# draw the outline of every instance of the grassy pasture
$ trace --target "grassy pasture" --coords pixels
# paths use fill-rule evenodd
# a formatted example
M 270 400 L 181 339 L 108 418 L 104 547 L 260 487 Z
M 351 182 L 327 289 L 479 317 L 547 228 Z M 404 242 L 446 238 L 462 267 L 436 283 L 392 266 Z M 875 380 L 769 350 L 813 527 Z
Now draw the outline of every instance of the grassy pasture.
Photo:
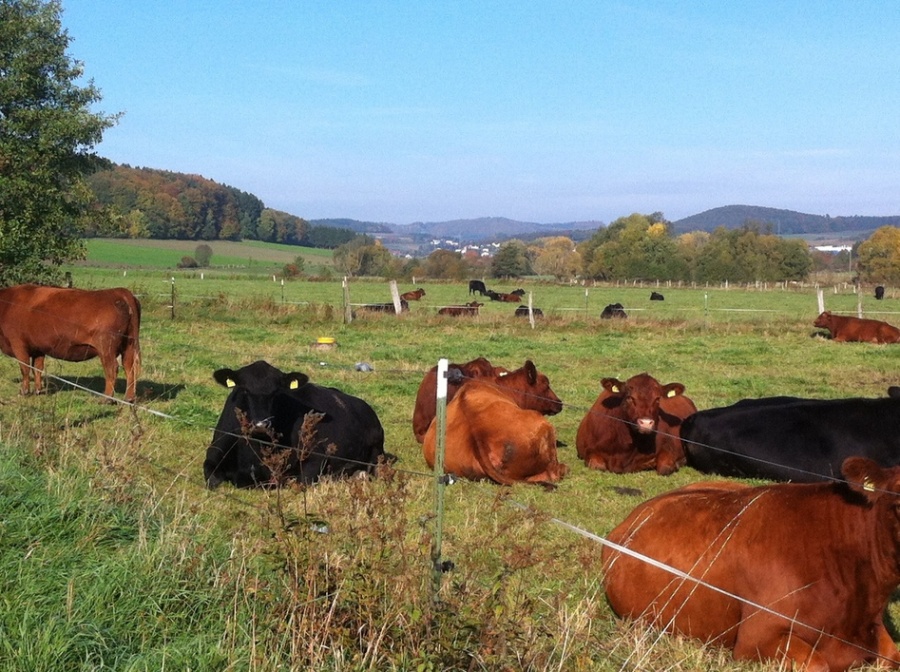
M 8 669 L 162 669 L 163 665 L 196 670 L 371 669 L 751 670 L 723 653 L 672 637 L 657 638 L 613 619 L 602 596 L 599 545 L 549 522 L 556 518 L 603 536 L 641 500 L 704 477 L 688 468 L 664 479 L 651 473 L 617 476 L 587 470 L 575 457 L 575 432 L 605 376 L 628 377 L 646 370 L 662 382 L 681 381 L 700 409 L 758 396 L 791 395 L 817 397 L 882 396 L 889 385 L 900 384 L 900 348 L 836 343 L 815 336 L 815 289 L 659 288 L 666 301 L 649 302 L 651 287 L 522 284 L 545 314 L 534 329 L 512 314 L 516 304 L 486 303 L 477 319 L 438 318 L 436 307 L 470 301 L 465 284 L 418 282 L 427 295 L 402 316 L 371 315 L 343 324 L 341 282 L 273 282 L 270 277 L 234 273 L 204 274 L 149 268 L 78 267 L 72 270 L 77 287 L 128 286 L 143 304 L 141 400 L 138 409 L 103 405 L 68 382 L 101 391 L 100 363 L 48 361 L 48 372 L 58 377 L 51 395 L 18 398 L 18 368 L 10 358 L 0 359 L 0 435 L 8 453 L 1 465 L 5 481 L 32 483 L 0 533 L 17 530 L 0 555 L 0 576 L 8 590 L 0 614 L 0 661 Z M 398 457 L 395 472 L 375 481 L 336 482 L 280 492 L 206 491 L 201 484 L 203 455 L 226 394 L 211 378 L 213 369 L 247 363 L 259 358 L 364 398 L 376 409 L 385 427 L 387 450 Z M 410 424 L 416 390 L 425 372 L 443 356 L 460 363 L 481 355 L 512 369 L 530 357 L 548 377 L 567 407 L 551 420 L 565 445 L 559 452 L 572 471 L 556 490 L 460 482 L 446 489 L 443 556 L 456 565 L 441 581 L 440 601 L 431 598 L 430 552 L 434 492 Z M 353 280 L 349 287 L 351 303 L 390 301 L 387 282 Z M 824 296 L 827 309 L 855 313 L 858 297 L 848 289 L 828 287 Z M 896 302 L 865 298 L 865 314 L 898 323 Z M 613 301 L 624 304 L 628 320 L 600 321 L 600 310 Z M 334 336 L 340 345 L 329 352 L 310 347 L 320 335 Z M 9 597 L 13 588 L 33 598 L 26 609 Z M 889 615 L 900 628 L 900 603 L 893 603 Z M 358 372 L 356 362 L 370 363 L 374 372 Z M 176 294 L 174 320 L 171 307 L 172 276 Z M 488 283 L 507 292 L 513 283 Z
M 243 242 L 131 239 L 88 239 L 86 243 L 87 253 L 86 260 L 79 264 L 79 268 L 152 269 L 176 269 L 183 256 L 194 256 L 197 245 L 201 243 L 209 245 L 213 252 L 210 268 L 202 269 L 205 274 L 239 273 L 243 275 L 268 275 L 280 272 L 284 265 L 292 262 L 298 257 L 303 257 L 308 274 L 321 274 L 323 269 L 332 267 L 332 254 L 330 250 L 307 248 L 254 241 Z

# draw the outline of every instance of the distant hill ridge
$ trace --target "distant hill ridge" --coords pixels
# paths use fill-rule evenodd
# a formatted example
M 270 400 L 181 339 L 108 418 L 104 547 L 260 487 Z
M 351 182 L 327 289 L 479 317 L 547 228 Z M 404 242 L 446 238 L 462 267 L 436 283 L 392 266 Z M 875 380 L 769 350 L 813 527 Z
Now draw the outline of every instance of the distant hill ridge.
M 678 234 L 699 230 L 710 232 L 721 226 L 729 229 L 738 228 L 749 222 L 772 225 L 772 232 L 781 235 L 847 232 L 864 232 L 871 231 L 883 226 L 900 225 L 900 216 L 845 216 L 815 215 L 780 209 L 757 206 L 731 205 L 716 208 L 672 222 L 674 231 Z

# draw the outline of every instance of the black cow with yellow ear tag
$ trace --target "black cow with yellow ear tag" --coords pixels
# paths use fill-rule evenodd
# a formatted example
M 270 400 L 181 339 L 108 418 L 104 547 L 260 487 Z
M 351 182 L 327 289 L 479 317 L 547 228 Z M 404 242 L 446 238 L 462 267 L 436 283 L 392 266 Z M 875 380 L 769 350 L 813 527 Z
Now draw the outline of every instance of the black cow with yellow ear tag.
M 224 368 L 213 372 L 214 380 L 230 390 L 203 463 L 206 486 L 213 489 L 226 480 L 238 487 L 281 485 L 293 481 L 309 484 L 326 475 L 342 476 L 361 471 L 372 472 L 384 453 L 384 431 L 375 411 L 363 400 L 336 389 L 311 384 L 307 375 L 297 372 L 285 373 L 264 361 L 257 361 L 236 370 Z

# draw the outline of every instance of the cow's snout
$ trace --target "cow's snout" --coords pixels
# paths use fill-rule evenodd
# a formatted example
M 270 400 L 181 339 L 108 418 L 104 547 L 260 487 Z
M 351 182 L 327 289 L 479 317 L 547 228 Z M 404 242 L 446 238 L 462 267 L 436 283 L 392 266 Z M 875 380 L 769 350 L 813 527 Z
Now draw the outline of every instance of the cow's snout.
M 652 418 L 641 418 L 637 420 L 636 424 L 639 433 L 646 434 L 652 433 L 655 429 L 655 423 Z

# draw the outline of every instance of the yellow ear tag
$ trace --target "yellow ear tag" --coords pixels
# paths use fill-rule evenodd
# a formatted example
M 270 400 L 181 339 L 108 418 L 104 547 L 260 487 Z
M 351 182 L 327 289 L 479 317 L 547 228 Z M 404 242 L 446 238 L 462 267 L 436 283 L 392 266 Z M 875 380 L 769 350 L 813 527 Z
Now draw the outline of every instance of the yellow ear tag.
M 620 390 L 619 386 L 615 385 L 610 388 L 613 393 L 619 393 L 620 391 Z
M 230 378 L 229 378 L 227 379 L 226 380 L 226 385 L 228 388 L 232 388 L 236 386 L 236 384 L 234 380 Z
M 292 391 L 299 388 L 299 383 L 296 379 L 292 379 L 290 383 L 289 387 Z
M 863 483 L 863 489 L 869 492 L 875 492 L 875 485 L 870 478 L 866 478 Z
M 674 390 L 669 390 L 667 393 L 667 397 L 670 398 L 671 398 L 677 395 L 676 391 Z
M 498 377 L 503 377 L 508 375 L 508 372 L 504 371 L 498 374 Z

